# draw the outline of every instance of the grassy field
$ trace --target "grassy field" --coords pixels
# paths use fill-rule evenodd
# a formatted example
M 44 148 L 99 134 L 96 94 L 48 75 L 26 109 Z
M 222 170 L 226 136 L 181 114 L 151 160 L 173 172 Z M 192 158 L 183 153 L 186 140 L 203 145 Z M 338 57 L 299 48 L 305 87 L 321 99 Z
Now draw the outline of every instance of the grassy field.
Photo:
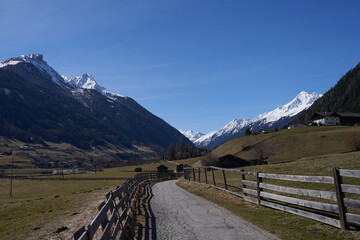
M 13 197 L 9 197 L 10 179 L 0 179 L 0 239 L 69 239 L 75 231 L 83 225 L 88 225 L 96 215 L 97 211 L 97 207 L 105 198 L 106 193 L 114 189 L 122 184 L 125 180 L 100 180 L 103 178 L 130 178 L 136 175 L 134 171 L 135 167 L 142 167 L 144 171 L 153 171 L 161 164 L 168 166 L 172 171 L 177 167 L 173 163 L 156 163 L 134 166 L 106 169 L 102 172 L 65 176 L 65 180 L 59 180 L 57 176 L 52 179 L 21 180 L 15 179 L 13 183 Z M 58 233 L 57 231 L 63 227 L 67 227 L 65 231 Z M 100 179 L 98 180 L 81 180 L 85 178 Z M 79 180 L 66 180 L 67 178 L 77 179 Z

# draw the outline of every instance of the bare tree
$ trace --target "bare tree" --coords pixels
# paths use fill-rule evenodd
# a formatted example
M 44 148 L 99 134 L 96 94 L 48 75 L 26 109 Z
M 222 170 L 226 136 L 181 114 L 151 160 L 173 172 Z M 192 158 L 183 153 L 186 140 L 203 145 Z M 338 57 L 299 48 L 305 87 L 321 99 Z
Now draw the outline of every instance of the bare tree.
M 347 135 L 345 139 L 345 143 L 348 148 L 353 151 L 360 151 L 360 132 L 352 132 Z
M 211 152 L 205 156 L 201 158 L 201 165 L 204 166 L 216 166 L 218 160 L 218 156 L 213 152 Z
M 166 160 L 175 160 L 176 154 L 175 148 L 174 145 L 171 145 L 167 148 L 165 156 Z
M 274 144 L 268 142 L 266 143 L 263 141 L 252 146 L 253 152 L 253 156 L 255 159 L 263 161 L 263 160 L 267 159 L 272 155 L 273 155 L 275 151 L 275 147 Z

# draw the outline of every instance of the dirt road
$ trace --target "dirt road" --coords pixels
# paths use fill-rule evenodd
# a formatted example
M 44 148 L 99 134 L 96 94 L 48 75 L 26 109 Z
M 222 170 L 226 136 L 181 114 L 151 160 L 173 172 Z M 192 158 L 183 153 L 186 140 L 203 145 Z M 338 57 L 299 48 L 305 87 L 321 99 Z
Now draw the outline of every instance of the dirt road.
M 166 240 L 171 239 L 204 239 L 208 240 L 212 239 L 221 240 L 239 239 L 250 240 L 276 239 L 275 237 L 264 231 L 231 214 L 226 210 L 214 204 L 192 194 L 175 185 L 175 180 L 156 183 L 151 187 L 150 210 L 153 214 L 153 230 L 152 239 Z

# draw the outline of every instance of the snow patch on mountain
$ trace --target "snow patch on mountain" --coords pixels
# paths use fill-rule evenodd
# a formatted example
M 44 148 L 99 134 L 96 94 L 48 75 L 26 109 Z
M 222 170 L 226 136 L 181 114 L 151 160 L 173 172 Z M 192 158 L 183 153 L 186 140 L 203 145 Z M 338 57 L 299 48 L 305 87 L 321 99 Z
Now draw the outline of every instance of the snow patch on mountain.
M 15 65 L 21 62 L 22 61 L 14 60 L 8 60 L 0 62 L 0 68 L 2 68 L 9 65 Z
M 200 132 L 194 132 L 191 130 L 185 131 L 179 130 L 180 132 L 192 142 L 196 141 L 198 139 L 204 135 L 206 135 Z
M 90 74 L 85 73 L 80 76 L 73 77 L 69 77 L 64 75 L 61 76 L 65 82 L 76 88 L 80 88 L 97 90 L 99 92 L 105 96 L 113 100 L 114 100 L 118 97 L 120 97 L 124 98 L 125 96 L 119 94 L 113 93 L 104 88 L 105 87 L 100 86 Z
M 3 88 L 3 89 L 5 93 L 5 94 L 9 96 L 11 93 L 11 91 L 7 88 Z

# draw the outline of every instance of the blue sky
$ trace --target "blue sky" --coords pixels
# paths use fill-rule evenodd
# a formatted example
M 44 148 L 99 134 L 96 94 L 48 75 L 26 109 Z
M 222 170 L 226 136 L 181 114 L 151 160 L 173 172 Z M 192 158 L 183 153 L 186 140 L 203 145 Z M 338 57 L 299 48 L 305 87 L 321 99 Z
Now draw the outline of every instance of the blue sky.
M 92 74 L 99 84 L 114 92 L 132 97 L 146 108 L 178 129 L 186 130 L 190 129 L 206 133 L 220 128 L 235 118 L 251 118 L 289 102 L 301 91 L 325 93 L 351 68 L 360 62 L 360 1 L 300 1 L 182 0 L 70 1 L 6 1 L 0 0 L 0 60 L 28 53 L 42 53 L 45 60 L 61 74 L 75 76 L 84 73 Z

